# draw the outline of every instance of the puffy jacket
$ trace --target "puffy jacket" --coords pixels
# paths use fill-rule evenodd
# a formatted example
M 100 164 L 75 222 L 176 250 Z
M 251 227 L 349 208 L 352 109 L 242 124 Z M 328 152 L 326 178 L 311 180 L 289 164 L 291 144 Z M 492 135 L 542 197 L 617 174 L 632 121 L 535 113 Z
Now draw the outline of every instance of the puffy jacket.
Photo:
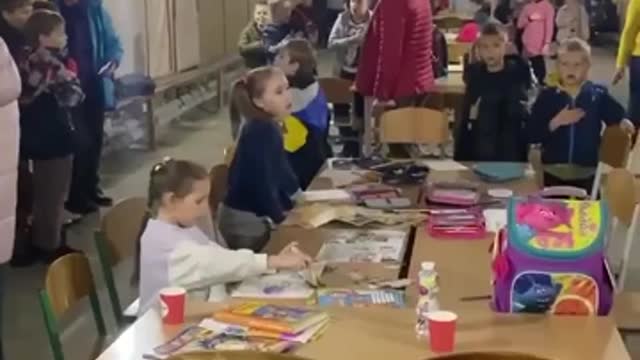
M 16 66 L 4 41 L 0 37 L 0 169 L 0 264 L 8 261 L 11 257 L 13 251 L 15 224 L 15 213 L 16 207 L 18 155 L 19 141 L 19 114 L 17 100 L 21 91 L 21 83 Z
M 356 84 L 359 93 L 383 100 L 399 99 L 431 91 L 434 85 L 432 40 L 432 17 L 430 1 L 421 0 L 381 0 L 374 11 L 373 15 L 362 49 Z

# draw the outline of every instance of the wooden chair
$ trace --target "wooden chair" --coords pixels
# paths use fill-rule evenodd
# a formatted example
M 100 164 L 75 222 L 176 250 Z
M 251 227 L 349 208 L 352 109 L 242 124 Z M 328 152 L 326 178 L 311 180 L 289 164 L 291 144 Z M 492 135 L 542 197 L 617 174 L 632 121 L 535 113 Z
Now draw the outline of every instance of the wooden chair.
M 446 32 L 456 31 L 463 27 L 468 22 L 472 21 L 472 19 L 464 18 L 459 16 L 453 15 L 444 16 L 438 17 L 433 20 L 435 25 L 440 29 Z
M 126 199 L 118 203 L 103 216 L 100 229 L 95 232 L 94 237 L 100 264 L 116 321 L 119 327 L 134 322 L 138 312 L 138 299 L 123 311 L 114 278 L 113 268 L 124 260 L 135 256 L 135 250 L 143 221 L 148 211 L 146 199 L 138 197 Z
M 633 241 L 636 236 L 640 214 L 640 206 L 638 206 L 638 188 L 637 190 L 634 176 L 627 169 L 614 169 L 609 173 L 605 190 L 605 197 L 609 206 L 612 220 L 611 231 L 611 236 L 609 236 L 608 250 L 611 250 L 611 243 L 619 231 L 619 227 L 623 226 L 626 231 L 624 238 L 624 245 L 621 263 L 618 268 L 619 272 L 617 283 L 617 291 L 621 293 L 624 289 L 629 266 L 629 259 Z
M 436 145 L 443 146 L 449 139 L 449 122 L 446 113 L 439 111 L 426 108 L 413 108 L 409 107 L 384 112 L 380 117 L 379 134 L 380 142 L 386 144 L 405 144 Z
M 447 45 L 448 59 L 450 64 L 459 64 L 464 65 L 464 59 L 465 55 L 471 51 L 473 44 L 468 43 L 453 42 Z
M 106 329 L 88 259 L 84 254 L 74 253 L 60 258 L 49 266 L 45 280 L 45 287 L 40 293 L 39 299 L 54 360 L 64 360 L 64 353 L 60 336 L 60 331 L 58 323 L 59 319 L 75 306 L 84 298 L 88 297 L 91 305 L 93 315 L 100 338 L 104 339 L 106 335 Z
M 320 87 L 323 91 L 326 97 L 328 102 L 332 104 L 340 104 L 351 105 L 353 98 L 353 93 L 351 89 L 353 83 L 350 81 L 345 79 L 329 77 L 330 78 L 321 78 L 318 80 Z
M 211 190 L 209 198 L 209 202 L 212 218 L 212 219 L 216 224 L 217 212 L 220 204 L 224 201 L 228 188 L 228 183 L 229 167 L 225 164 L 221 164 L 213 167 L 210 172 Z
M 629 156 L 631 152 L 631 136 L 618 126 L 609 126 L 603 132 L 599 155 L 599 163 L 597 167 L 594 181 L 590 197 L 594 200 L 598 198 L 601 190 L 603 176 L 612 168 L 626 168 L 628 164 Z

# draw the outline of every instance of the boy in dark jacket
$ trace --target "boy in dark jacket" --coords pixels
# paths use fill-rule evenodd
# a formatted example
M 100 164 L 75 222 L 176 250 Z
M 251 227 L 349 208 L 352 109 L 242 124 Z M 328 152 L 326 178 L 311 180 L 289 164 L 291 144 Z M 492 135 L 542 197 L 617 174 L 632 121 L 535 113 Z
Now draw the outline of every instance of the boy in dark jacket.
M 70 109 L 80 104 L 84 99 L 79 80 L 74 72 L 69 69 L 76 67 L 67 63 L 62 52 L 66 45 L 65 23 L 60 14 L 47 10 L 37 10 L 31 17 L 25 26 L 25 34 L 28 45 L 19 67 L 23 84 L 23 89 L 20 100 L 21 108 L 21 131 L 20 154 L 23 159 L 33 160 L 33 242 L 35 247 L 43 253 L 46 259 L 50 261 L 71 251 L 61 244 L 61 234 L 64 206 L 71 180 L 74 129 L 71 120 Z
M 527 145 L 523 130 L 528 116 L 527 106 L 528 92 L 531 86 L 531 74 L 528 64 L 521 57 L 506 55 L 506 35 L 498 24 L 487 24 L 483 29 L 477 43 L 479 61 L 470 64 L 465 68 L 464 79 L 466 86 L 462 119 L 457 136 L 455 158 L 460 161 L 507 161 L 516 162 L 525 161 Z
M 609 126 L 620 126 L 632 133 L 635 126 L 625 118 L 625 109 L 611 96 L 606 87 L 592 83 L 588 78 L 591 61 L 590 48 L 583 40 L 573 38 L 563 42 L 558 49 L 557 69 L 559 81 L 557 85 L 548 87 L 540 92 L 533 106 L 531 117 L 527 130 L 530 144 L 542 149 L 542 161 L 543 165 L 558 164 L 574 164 L 587 167 L 596 167 L 599 160 L 599 150 L 603 123 Z M 550 174 L 545 174 L 545 183 L 550 185 L 558 180 Z M 591 190 L 590 184 L 583 184 L 586 189 Z

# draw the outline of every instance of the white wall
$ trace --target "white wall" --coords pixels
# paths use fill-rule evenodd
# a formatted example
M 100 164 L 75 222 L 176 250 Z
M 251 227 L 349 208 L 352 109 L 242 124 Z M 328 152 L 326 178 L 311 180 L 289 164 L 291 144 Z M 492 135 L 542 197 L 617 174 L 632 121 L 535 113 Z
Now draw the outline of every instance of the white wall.
M 144 1 L 140 0 L 104 0 L 105 6 L 109 12 L 113 20 L 114 26 L 120 37 L 124 48 L 124 55 L 122 63 L 118 72 L 118 76 L 134 72 L 144 73 L 146 65 L 145 55 L 146 49 L 144 35 L 145 24 Z

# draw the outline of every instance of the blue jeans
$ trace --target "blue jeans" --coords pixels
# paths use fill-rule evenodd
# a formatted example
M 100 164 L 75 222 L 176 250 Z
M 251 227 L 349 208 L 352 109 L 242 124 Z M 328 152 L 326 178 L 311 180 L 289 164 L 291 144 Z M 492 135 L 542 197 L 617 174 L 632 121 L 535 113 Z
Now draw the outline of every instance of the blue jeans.
M 629 119 L 635 124 L 640 124 L 640 57 L 636 56 L 631 58 L 629 66 L 629 91 L 628 114 Z

